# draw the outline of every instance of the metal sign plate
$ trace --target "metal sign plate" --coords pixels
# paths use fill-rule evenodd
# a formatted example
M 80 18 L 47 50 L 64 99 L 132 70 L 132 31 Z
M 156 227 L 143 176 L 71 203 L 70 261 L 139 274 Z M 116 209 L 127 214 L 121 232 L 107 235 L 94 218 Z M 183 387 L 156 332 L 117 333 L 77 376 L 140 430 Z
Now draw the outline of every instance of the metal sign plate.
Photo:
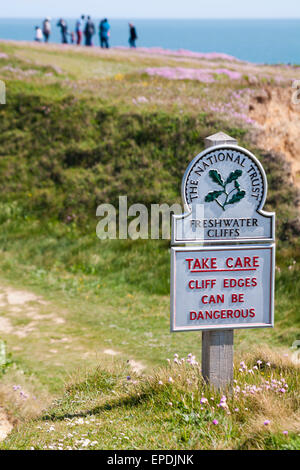
M 223 246 L 218 247 L 192 248 L 177 247 L 171 248 L 171 331 L 175 332 L 180 331 L 226 329 L 268 327 L 274 327 L 274 289 L 275 247 L 274 243 L 265 245 Z

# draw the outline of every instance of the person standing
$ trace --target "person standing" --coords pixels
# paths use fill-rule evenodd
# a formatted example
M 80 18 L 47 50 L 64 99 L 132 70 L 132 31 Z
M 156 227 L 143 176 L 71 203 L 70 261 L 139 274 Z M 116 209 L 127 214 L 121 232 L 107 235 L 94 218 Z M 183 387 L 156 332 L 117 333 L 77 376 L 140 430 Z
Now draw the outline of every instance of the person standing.
M 82 14 L 81 18 L 78 19 L 76 23 L 75 30 L 77 38 L 77 45 L 81 45 L 82 40 L 82 36 L 83 22 L 85 18 L 84 14 L 83 16 Z
M 92 40 L 93 36 L 95 33 L 95 26 L 89 15 L 87 18 L 87 23 L 86 23 L 84 32 L 85 38 L 85 45 L 87 46 L 91 46 L 93 45 Z
M 63 44 L 67 44 L 68 42 L 67 36 L 68 32 L 67 24 L 64 19 L 63 20 L 62 18 L 58 21 L 57 26 L 61 28 L 61 32 L 62 42 Z
M 43 22 L 43 30 L 44 40 L 47 44 L 48 42 L 50 37 L 51 31 L 51 21 L 49 17 L 47 17 Z
M 99 28 L 100 42 L 101 48 L 109 48 L 110 27 L 110 25 L 107 19 L 105 17 L 100 23 Z
M 75 42 L 75 33 L 72 31 L 70 34 L 69 32 L 71 43 L 72 44 L 76 43 Z
M 35 29 L 35 41 L 38 42 L 42 42 L 43 36 L 42 29 L 38 26 L 36 26 Z
M 136 46 L 136 40 L 138 39 L 136 29 L 134 25 L 130 23 L 129 24 L 129 32 L 130 34 L 129 39 L 129 43 L 131 48 L 135 48 Z

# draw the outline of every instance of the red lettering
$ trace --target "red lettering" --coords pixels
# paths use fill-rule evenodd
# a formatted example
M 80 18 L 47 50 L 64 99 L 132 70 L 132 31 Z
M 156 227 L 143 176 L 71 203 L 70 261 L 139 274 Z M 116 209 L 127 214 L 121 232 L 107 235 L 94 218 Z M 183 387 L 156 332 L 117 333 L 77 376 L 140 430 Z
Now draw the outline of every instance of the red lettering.
M 193 311 L 191 312 L 190 313 L 190 319 L 191 321 L 196 320 L 197 316 L 197 313 Z
M 199 259 L 196 259 L 193 267 L 194 271 L 196 269 L 201 269 L 201 267 Z
M 244 302 L 244 294 L 242 293 L 240 294 L 232 294 L 231 299 L 232 297 L 232 302 L 235 303 L 240 302 Z
M 232 318 L 233 312 L 233 310 L 227 310 L 227 316 L 228 318 Z
M 188 268 L 190 271 L 191 267 L 191 261 L 192 263 L 193 259 L 186 259 L 185 261 L 189 262 L 188 263 Z
M 250 316 L 251 318 L 255 317 L 255 310 L 256 309 L 252 308 L 250 310 Z

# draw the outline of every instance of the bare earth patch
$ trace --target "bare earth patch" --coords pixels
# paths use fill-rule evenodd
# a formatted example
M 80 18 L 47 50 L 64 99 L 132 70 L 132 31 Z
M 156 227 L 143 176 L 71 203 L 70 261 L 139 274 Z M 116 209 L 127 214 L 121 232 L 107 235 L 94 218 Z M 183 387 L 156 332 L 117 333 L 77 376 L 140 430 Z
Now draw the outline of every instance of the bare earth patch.
M 131 359 L 127 361 L 127 362 L 133 371 L 134 372 L 137 374 L 141 374 L 146 368 L 147 367 L 140 362 L 132 359 Z M 115 356 L 120 354 L 119 352 L 111 349 L 107 349 L 103 351 L 103 353 L 108 355 Z
M 50 305 L 45 300 L 31 292 L 15 289 L 11 287 L 6 287 L 0 286 L 1 291 L 0 296 L 0 308 L 2 308 L 4 312 L 0 318 L 0 332 L 7 334 L 12 334 L 22 338 L 26 337 L 37 329 L 38 322 L 46 321 L 50 321 L 55 324 L 59 325 L 65 323 L 65 319 L 60 317 L 52 313 L 48 314 L 41 311 L 41 307 Z M 17 317 L 28 318 L 32 321 L 27 325 L 23 327 L 14 327 L 9 317 Z
M 9 319 L 2 317 L 0 317 L 0 332 L 2 332 L 6 334 L 10 334 L 13 333 L 13 327 Z
M 12 425 L 7 418 L 7 417 L 2 408 L 0 408 L 0 442 L 4 440 L 12 430 L 13 426 Z
M 7 302 L 11 305 L 22 305 L 28 302 L 33 301 L 39 301 L 40 299 L 35 294 L 28 292 L 24 291 L 20 291 L 10 288 L 6 288 L 5 291 L 7 299 Z
M 103 351 L 104 353 L 105 354 L 113 356 L 115 356 L 119 354 L 120 353 L 116 351 L 111 349 L 107 349 Z
M 146 367 L 140 362 L 138 361 L 133 360 L 129 360 L 128 363 L 132 369 L 136 374 L 141 374 Z

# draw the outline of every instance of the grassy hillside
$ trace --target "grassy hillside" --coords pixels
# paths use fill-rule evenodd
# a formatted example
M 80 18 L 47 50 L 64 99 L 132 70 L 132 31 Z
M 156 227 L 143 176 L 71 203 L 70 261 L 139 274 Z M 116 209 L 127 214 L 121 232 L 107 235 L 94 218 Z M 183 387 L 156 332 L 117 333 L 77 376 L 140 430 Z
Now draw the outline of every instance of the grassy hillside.
M 118 363 L 112 366 L 102 350 L 108 349 L 118 353 L 121 357 L 141 361 L 149 369 L 162 364 L 176 352 L 182 357 L 200 351 L 200 334 L 169 334 L 169 241 L 97 240 L 96 233 L 96 205 L 107 202 L 117 205 L 119 195 L 128 195 L 128 204 L 138 202 L 146 204 L 180 202 L 180 183 L 188 162 L 203 149 L 203 138 L 222 129 L 256 154 L 266 170 L 269 186 L 266 209 L 276 211 L 278 243 L 276 289 L 276 326 L 274 330 L 237 331 L 234 338 L 238 354 L 248 351 L 250 345 L 266 344 L 284 354 L 299 337 L 300 254 L 298 194 L 291 182 L 290 168 L 283 157 L 255 146 L 255 124 L 247 115 L 252 96 L 264 87 L 286 87 L 292 78 L 297 78 L 298 70 L 286 67 L 262 67 L 219 59 L 211 60 L 115 50 L 104 51 L 38 46 L 26 44 L 0 43 L 0 78 L 6 82 L 7 104 L 0 107 L 0 181 L 2 190 L 0 204 L 0 264 L 3 292 L 6 297 L 10 287 L 28 289 L 43 298 L 16 310 L 4 302 L 1 315 L 11 321 L 12 329 L 0 330 L 0 337 L 6 341 L 11 362 L 3 369 L 3 398 L 7 410 L 21 422 L 40 413 L 42 405 L 31 397 L 38 393 L 46 403 L 62 393 L 64 381 L 76 368 L 95 367 L 100 362 L 103 368 L 92 373 L 83 382 L 75 380 L 54 410 L 39 417 L 49 423 L 57 418 L 64 434 L 68 415 L 101 417 L 123 423 L 132 422 L 132 428 L 143 421 L 149 401 L 158 418 L 143 439 L 98 441 L 97 447 L 149 448 L 160 446 L 160 422 L 169 423 L 168 401 L 178 402 L 163 448 L 194 448 L 199 446 L 199 425 L 209 422 L 213 415 L 208 413 L 202 422 L 189 402 L 187 414 L 179 398 L 186 384 L 176 383 L 176 391 L 161 392 L 151 378 L 138 379 L 137 388 L 124 379 L 126 372 L 118 373 Z M 226 417 L 220 436 L 212 425 L 202 445 L 207 448 L 222 446 L 226 448 L 242 446 L 276 448 L 286 444 L 276 427 L 272 436 L 266 428 L 249 434 L 250 421 L 243 416 L 236 421 Z M 41 447 L 35 424 L 15 430 L 6 447 Z M 152 73 L 163 67 L 172 70 L 191 69 L 211 75 L 212 80 L 173 80 Z M 26 403 L 14 405 L 11 389 L 16 382 L 32 392 Z M 286 405 L 296 412 L 298 404 L 295 386 L 296 371 L 291 363 L 287 372 L 293 392 Z M 296 417 L 289 424 L 294 436 L 289 446 L 297 446 Z M 36 309 L 47 321 L 39 322 L 30 316 L 30 308 Z M 109 397 L 112 386 L 120 404 L 111 408 Z M 55 347 L 57 360 L 47 353 L 53 340 Z M 247 422 L 244 437 L 238 437 L 241 422 Z M 284 370 L 274 365 L 276 380 Z M 13 330 L 17 328 L 30 333 L 19 336 Z M 63 339 L 66 335 L 72 347 L 67 350 Z M 64 323 L 54 323 L 53 311 Z M 73 410 L 74 396 L 79 403 Z M 77 446 L 71 439 L 66 445 Z M 230 436 L 223 430 L 230 426 Z M 53 445 L 47 438 L 43 445 Z M 162 371 L 162 377 L 172 372 Z
M 299 428 L 299 371 L 288 360 L 260 350 L 259 355 L 253 354 L 236 366 L 234 392 L 219 394 L 211 391 L 202 383 L 199 366 L 192 356 L 176 359 L 168 368 L 158 370 L 148 378 L 132 375 L 125 367 L 115 365 L 111 371 L 97 369 L 80 377 L 76 376 L 67 386 L 65 394 L 37 419 L 18 428 L 4 444 L 2 448 L 33 448 L 38 450 L 93 449 L 258 449 L 298 450 L 300 445 Z

